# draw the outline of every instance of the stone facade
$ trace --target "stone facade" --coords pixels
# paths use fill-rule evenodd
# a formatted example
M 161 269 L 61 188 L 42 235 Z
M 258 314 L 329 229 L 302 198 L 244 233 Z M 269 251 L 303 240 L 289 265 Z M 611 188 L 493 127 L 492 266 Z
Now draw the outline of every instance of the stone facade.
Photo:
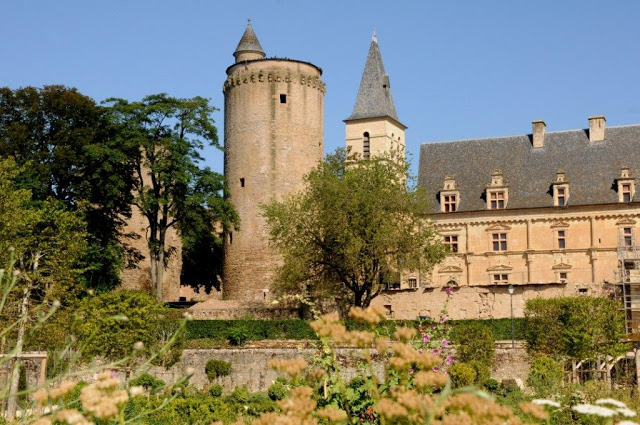
M 309 63 L 286 59 L 255 57 L 259 45 L 252 29 L 250 35 L 245 34 L 235 54 L 237 59 L 244 59 L 249 52 L 253 59 L 238 62 L 227 69 L 228 77 L 224 84 L 225 108 L 224 134 L 225 146 L 224 168 L 231 202 L 236 208 L 241 220 L 240 228 L 225 235 L 225 251 L 223 275 L 223 299 L 251 302 L 263 302 L 270 299 L 269 290 L 280 260 L 269 245 L 268 234 L 261 212 L 260 205 L 300 191 L 303 187 L 303 179 L 323 158 L 323 106 L 325 86 L 321 79 L 321 69 Z

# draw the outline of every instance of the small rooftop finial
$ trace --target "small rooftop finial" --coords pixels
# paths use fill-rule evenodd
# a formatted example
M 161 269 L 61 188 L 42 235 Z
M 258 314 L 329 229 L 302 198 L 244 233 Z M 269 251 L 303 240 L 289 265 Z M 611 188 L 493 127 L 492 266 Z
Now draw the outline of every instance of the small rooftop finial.
M 377 43 L 377 37 L 375 28 L 375 26 L 373 30 L 372 41 Z
M 251 19 L 249 16 L 247 19 L 247 25 L 250 26 L 251 24 Z

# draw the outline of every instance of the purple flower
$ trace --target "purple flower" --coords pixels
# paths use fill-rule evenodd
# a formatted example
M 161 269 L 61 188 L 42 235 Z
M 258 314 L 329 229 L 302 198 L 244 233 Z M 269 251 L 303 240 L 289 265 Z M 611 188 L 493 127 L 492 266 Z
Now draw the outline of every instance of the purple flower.
M 451 356 L 447 356 L 445 360 L 445 364 L 448 366 L 452 364 L 453 362 L 453 357 Z
M 430 336 L 428 334 L 424 333 L 423 333 L 422 337 L 422 341 L 425 343 L 430 341 Z
M 452 288 L 448 286 L 444 288 L 445 291 L 447 295 L 452 295 L 453 291 L 453 288 Z
M 438 355 L 440 354 L 440 350 L 438 349 L 434 349 L 432 353 L 437 356 Z
M 432 368 L 433 372 L 438 373 L 440 370 L 441 369 L 437 366 L 436 366 Z
M 437 325 L 433 324 L 435 325 L 432 325 L 432 329 L 434 330 L 437 329 Z
M 441 345 L 443 348 L 447 348 L 449 346 L 449 342 L 447 340 L 443 340 L 441 341 Z
M 410 374 L 413 374 L 414 373 L 414 369 L 412 367 L 409 371 Z
M 447 374 L 448 373 L 448 369 L 444 368 L 443 367 L 442 372 L 443 374 Z
M 441 324 L 445 323 L 446 319 L 446 316 L 441 316 L 440 318 L 440 322 Z

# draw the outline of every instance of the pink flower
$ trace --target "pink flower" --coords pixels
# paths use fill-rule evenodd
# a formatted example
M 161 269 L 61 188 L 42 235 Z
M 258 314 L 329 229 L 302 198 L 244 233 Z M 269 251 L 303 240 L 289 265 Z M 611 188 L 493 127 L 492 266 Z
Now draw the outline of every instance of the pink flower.
M 447 340 L 443 340 L 441 341 L 441 345 L 443 348 L 447 348 L 449 346 L 449 342 Z
M 440 354 L 440 350 L 438 349 L 434 349 L 432 353 L 437 356 L 438 355 Z
M 423 333 L 422 337 L 422 341 L 425 343 L 430 341 L 430 336 L 428 334 L 424 333 Z
M 448 366 L 452 364 L 453 362 L 453 357 L 451 356 L 447 356 L 445 360 L 445 364 Z
M 413 374 L 414 373 L 414 369 L 412 367 L 409 371 L 410 374 Z
M 432 368 L 433 372 L 438 373 L 440 370 L 440 368 L 436 366 Z
M 448 369 L 444 368 L 443 367 L 442 372 L 443 374 L 447 374 L 448 373 Z
M 441 316 L 440 318 L 440 322 L 441 324 L 445 323 L 446 319 L 446 317 L 445 316 Z
M 447 295 L 452 295 L 453 291 L 453 288 L 452 288 L 448 286 L 444 288 L 445 291 Z

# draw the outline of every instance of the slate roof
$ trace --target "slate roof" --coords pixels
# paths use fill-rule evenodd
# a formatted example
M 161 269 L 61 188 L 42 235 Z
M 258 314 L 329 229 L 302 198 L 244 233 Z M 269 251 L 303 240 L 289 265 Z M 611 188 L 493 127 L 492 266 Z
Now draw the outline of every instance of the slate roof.
M 241 52 L 246 51 L 259 52 L 264 54 L 262 47 L 250 23 L 248 23 L 244 33 L 234 53 L 234 55 Z
M 351 120 L 367 118 L 375 118 L 388 116 L 399 122 L 397 114 L 391 93 L 388 75 L 386 74 L 378 44 L 377 39 L 374 35 L 371 43 L 361 81 L 355 105 L 352 114 L 345 120 Z
M 576 130 L 546 133 L 543 148 L 533 149 L 531 135 L 443 142 L 425 143 L 421 145 L 419 169 L 419 184 L 427 189 L 432 201 L 433 212 L 440 212 L 439 193 L 442 188 L 445 176 L 453 175 L 461 195 L 458 211 L 486 210 L 485 190 L 490 181 L 492 171 L 498 169 L 502 172 L 509 191 L 507 210 L 521 208 L 548 207 L 553 206 L 553 194 L 551 186 L 559 169 L 563 170 L 569 183 L 569 206 L 618 203 L 616 179 L 620 177 L 621 166 L 628 166 L 633 177 L 640 177 L 640 125 L 606 128 L 604 141 L 589 142 L 588 130 Z

